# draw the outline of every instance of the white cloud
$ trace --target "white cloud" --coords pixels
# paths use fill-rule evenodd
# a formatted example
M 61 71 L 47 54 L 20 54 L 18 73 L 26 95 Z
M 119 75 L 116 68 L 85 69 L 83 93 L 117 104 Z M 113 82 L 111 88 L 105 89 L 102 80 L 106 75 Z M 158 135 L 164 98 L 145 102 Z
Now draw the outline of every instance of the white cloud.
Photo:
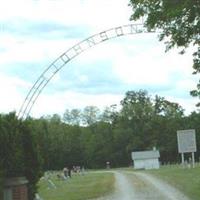
M 195 87 L 197 79 L 190 75 L 192 72 L 192 49 L 189 49 L 187 54 L 179 56 L 176 49 L 164 54 L 165 46 L 158 42 L 155 34 L 139 34 L 137 35 L 129 36 L 104 43 L 92 48 L 78 57 L 74 63 L 77 64 L 77 68 L 71 70 L 78 70 L 79 64 L 86 67 L 92 64 L 100 66 L 102 63 L 107 62 L 111 65 L 113 76 L 116 77 L 125 84 L 149 85 L 150 88 L 152 85 L 165 86 L 174 84 L 174 87 L 167 94 L 162 91 L 158 91 L 158 93 L 178 101 L 189 110 L 194 109 L 195 99 L 187 97 L 187 99 L 175 97 L 178 91 L 189 91 Z M 127 0 L 111 0 L 107 1 L 91 0 L 61 0 L 51 1 L 47 0 L 33 1 L 22 0 L 16 1 L 7 0 L 2 3 L 0 9 L 0 22 L 15 21 L 16 25 L 22 21 L 26 24 L 45 22 L 50 22 L 68 27 L 72 26 L 76 31 L 83 27 L 87 29 L 91 33 L 88 37 L 103 30 L 113 27 L 129 23 L 129 18 L 131 14 L 131 8 L 127 6 L 129 1 Z M 0 26 L 0 43 L 3 50 L 0 54 L 0 81 L 1 87 L 0 112 L 7 112 L 11 110 L 18 110 L 25 96 L 25 89 L 28 93 L 31 84 L 19 79 L 14 75 L 10 76 L 4 66 L 10 66 L 8 71 L 12 71 L 12 65 L 14 68 L 16 63 L 41 63 L 41 73 L 52 61 L 69 48 L 85 38 L 80 35 L 74 35 L 72 40 L 70 36 L 66 38 L 62 37 L 48 37 L 48 31 L 46 37 L 27 35 L 4 32 L 4 25 Z M 92 95 L 72 92 L 58 92 L 52 95 L 42 94 L 35 106 L 32 115 L 37 116 L 48 113 L 62 113 L 65 108 L 82 107 L 89 105 L 95 105 L 101 108 L 111 104 L 118 103 L 123 98 L 122 95 L 105 94 L 99 95 Z M 80 81 L 87 84 L 89 77 L 93 74 L 81 74 L 77 73 Z M 58 73 L 52 81 L 55 84 L 62 81 Z M 18 69 L 18 74 L 23 72 Z M 39 72 L 35 73 L 34 68 L 32 73 L 38 74 Z M 22 93 L 21 88 L 24 88 Z
M 187 76 L 184 78 L 188 78 L 188 75 L 191 74 L 192 59 L 191 55 L 187 54 L 183 55 L 178 54 L 177 51 L 172 51 L 164 54 L 164 45 L 158 42 L 157 42 L 149 46 L 147 50 L 145 48 L 131 55 L 130 54 L 126 54 L 124 50 L 121 50 L 121 52 L 118 52 L 116 57 L 114 61 L 114 65 L 113 69 L 118 76 L 126 83 L 147 84 L 155 84 L 163 85 L 170 84 L 175 75 L 177 78 Z M 152 37 L 153 41 L 156 39 Z
M 193 80 L 191 79 L 184 79 L 186 80 L 181 80 L 177 82 L 176 86 L 176 90 L 179 91 L 185 91 L 183 90 L 187 91 L 188 90 L 189 91 L 196 88 L 197 80 L 195 82 L 194 78 Z
M 70 25 L 88 25 L 92 27 L 99 27 L 104 28 L 109 27 L 113 25 L 128 22 L 131 13 L 131 9 L 128 5 L 128 0 L 125 1 L 117 0 L 102 1 L 96 0 L 86 0 L 82 1 L 80 0 L 76 0 L 70 1 L 72 0 L 48 1 L 50 0 L 42 1 L 43 0 L 37 1 L 26 1 L 28 0 L 10 1 L 9 0 L 4 2 L 1 6 L 0 13 L 0 19 L 12 19 L 16 17 L 21 18 L 25 18 L 26 20 L 51 21 L 56 21 L 54 22 Z
M 87 83 L 88 81 L 88 76 L 84 75 L 80 75 L 79 78 L 79 80 L 83 83 Z
M 30 113 L 32 116 L 39 117 L 45 114 L 51 114 L 58 113 L 62 115 L 64 113 L 65 109 L 69 109 L 76 108 L 82 109 L 86 106 L 90 105 L 95 106 L 103 110 L 104 107 L 109 106 L 113 104 L 119 104 L 120 100 L 124 97 L 122 95 L 104 94 L 95 95 L 80 93 L 75 92 L 71 91 L 66 91 L 68 92 L 59 92 L 55 93 L 52 95 L 42 94 L 37 101 L 31 113 Z
M 67 91 L 63 92 L 57 92 L 52 95 L 43 93 L 39 98 L 35 104 L 30 114 L 31 116 L 38 117 L 49 114 L 51 115 L 57 113 L 61 115 L 63 114 L 66 109 L 70 109 L 74 108 L 83 109 L 84 107 L 89 105 L 96 106 L 102 110 L 107 106 L 109 106 L 115 104 L 119 106 L 120 102 L 123 98 L 125 94 L 97 94 L 93 95 L 84 93 L 80 93 L 72 91 Z M 168 100 L 173 102 L 177 102 L 186 110 L 185 114 L 189 114 L 193 111 L 197 109 L 195 106 L 198 101 L 197 99 L 191 98 L 183 99 L 185 98 L 179 98 L 174 96 L 168 95 L 164 94 L 166 95 L 162 95 Z M 154 97 L 154 94 L 150 94 L 153 95 Z
M 44 60 L 48 61 L 50 62 L 46 64 L 49 64 L 55 59 L 59 56 L 65 51 L 77 42 L 78 41 L 73 39 L 65 40 L 58 40 L 60 39 L 50 41 L 48 40 L 41 40 L 29 39 L 23 40 L 21 41 L 10 36 L 0 37 L 0 41 L 4 50 L 1 54 L 1 57 L 0 64 L 7 64 L 17 62 L 44 62 Z
M 16 77 L 14 77 L 8 76 L 4 74 L 0 74 L 0 89 L 1 93 L 0 102 L 0 111 L 5 113 L 13 111 L 18 111 L 23 101 L 24 97 L 22 93 L 20 91 L 21 89 L 24 93 L 24 90 L 28 90 L 30 88 L 31 84 L 24 81 Z
M 196 106 L 195 106 L 199 101 L 198 99 L 192 98 L 184 99 L 186 98 L 180 98 L 169 96 L 165 96 L 166 99 L 172 102 L 178 102 L 182 107 L 185 111 L 185 114 L 188 115 L 192 112 L 196 110 L 198 110 Z

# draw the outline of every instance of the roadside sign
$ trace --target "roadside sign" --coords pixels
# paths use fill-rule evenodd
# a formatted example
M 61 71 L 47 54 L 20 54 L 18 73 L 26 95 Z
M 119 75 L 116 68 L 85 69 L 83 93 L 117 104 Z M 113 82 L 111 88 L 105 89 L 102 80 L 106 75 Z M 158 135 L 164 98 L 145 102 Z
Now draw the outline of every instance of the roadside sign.
M 179 153 L 185 153 L 196 152 L 196 134 L 194 129 L 190 129 L 188 130 L 178 130 L 177 133 L 178 149 Z

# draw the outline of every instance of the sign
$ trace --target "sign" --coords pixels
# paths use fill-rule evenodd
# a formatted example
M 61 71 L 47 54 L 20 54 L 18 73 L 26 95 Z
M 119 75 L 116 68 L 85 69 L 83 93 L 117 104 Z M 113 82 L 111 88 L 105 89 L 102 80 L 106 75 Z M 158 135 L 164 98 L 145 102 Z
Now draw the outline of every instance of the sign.
M 177 132 L 178 148 L 179 153 L 183 153 L 196 152 L 196 137 L 195 130 L 193 129 L 189 129 L 191 130 L 178 130 Z

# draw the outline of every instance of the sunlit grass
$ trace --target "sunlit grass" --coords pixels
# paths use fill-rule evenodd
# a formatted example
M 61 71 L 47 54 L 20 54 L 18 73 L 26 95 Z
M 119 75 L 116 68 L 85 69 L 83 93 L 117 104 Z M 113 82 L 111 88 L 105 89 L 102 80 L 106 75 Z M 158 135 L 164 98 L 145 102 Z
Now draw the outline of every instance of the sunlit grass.
M 43 179 L 39 182 L 39 195 L 45 200 L 82 200 L 91 199 L 106 195 L 113 192 L 114 188 L 114 175 L 111 173 L 102 173 L 104 172 L 99 173 L 89 172 L 91 173 L 87 173 L 84 175 L 76 175 L 72 176 L 72 178 L 65 181 L 61 180 L 60 180 L 55 176 L 57 175 L 51 175 L 51 179 L 56 186 L 56 188 L 49 188 L 47 180 Z
M 193 200 L 199 200 L 200 198 L 200 166 L 196 166 L 195 168 L 184 168 L 179 165 L 180 166 L 176 165 L 178 166 L 174 166 L 162 167 L 161 169 L 157 170 L 149 170 L 148 173 L 150 173 L 158 177 L 172 185 L 177 188 L 182 192 Z

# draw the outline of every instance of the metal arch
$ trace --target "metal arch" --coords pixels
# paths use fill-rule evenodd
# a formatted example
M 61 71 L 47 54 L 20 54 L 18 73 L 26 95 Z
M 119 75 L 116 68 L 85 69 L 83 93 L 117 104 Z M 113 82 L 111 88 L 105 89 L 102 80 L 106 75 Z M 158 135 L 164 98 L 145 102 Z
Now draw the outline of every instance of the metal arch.
M 129 25 L 125 25 L 112 28 L 101 32 L 91 36 L 74 45 L 61 55 L 46 68 L 39 77 L 29 91 L 19 111 L 18 116 L 19 118 L 26 119 L 29 115 L 38 97 L 48 83 L 58 71 L 62 69 L 67 63 L 80 54 L 89 48 L 100 43 L 110 39 L 126 35 L 141 33 L 156 32 L 154 31 L 150 31 L 146 29 L 143 25 L 144 24 L 127 24 Z

